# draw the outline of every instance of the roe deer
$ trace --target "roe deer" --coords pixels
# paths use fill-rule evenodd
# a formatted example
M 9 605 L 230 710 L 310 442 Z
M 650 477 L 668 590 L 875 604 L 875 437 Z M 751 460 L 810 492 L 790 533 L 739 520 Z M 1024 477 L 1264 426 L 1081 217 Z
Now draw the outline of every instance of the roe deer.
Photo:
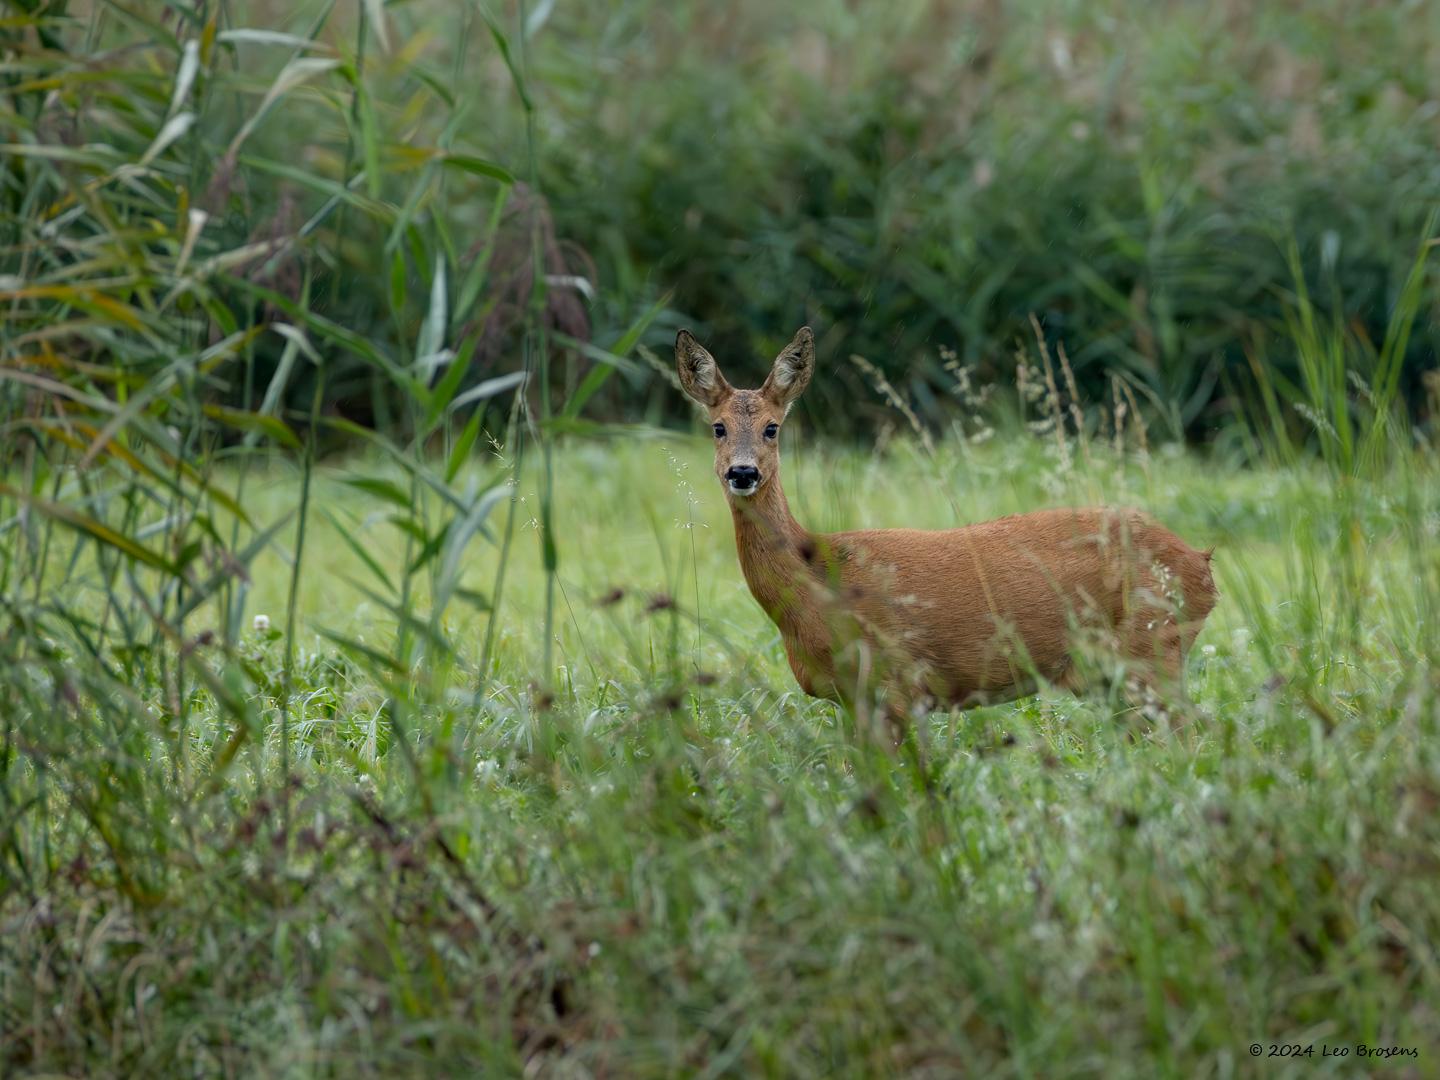
M 779 355 L 760 390 L 732 389 L 712 356 L 684 329 L 676 337 L 678 375 L 685 393 L 707 408 L 715 438 L 715 469 L 725 488 L 733 517 L 740 566 L 753 596 L 780 630 L 792 670 L 805 693 L 868 709 L 872 691 L 882 691 L 893 735 L 916 707 L 936 702 L 961 707 L 1004 701 L 1036 692 L 1041 680 L 1075 692 L 1084 688 L 1076 653 L 1094 643 L 1122 661 L 1136 688 L 1178 692 L 1186 653 L 1217 599 L 1207 552 L 1197 551 L 1138 510 L 1103 508 L 1045 510 L 947 530 L 885 529 L 813 535 L 793 519 L 779 479 L 779 433 L 791 406 L 810 382 L 815 366 L 813 333 L 805 326 Z

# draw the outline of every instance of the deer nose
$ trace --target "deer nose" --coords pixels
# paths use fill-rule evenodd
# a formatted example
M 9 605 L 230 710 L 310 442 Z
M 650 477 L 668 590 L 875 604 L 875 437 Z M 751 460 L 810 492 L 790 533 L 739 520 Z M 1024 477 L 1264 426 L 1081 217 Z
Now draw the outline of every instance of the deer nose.
M 759 469 L 753 466 L 743 465 L 731 466 L 727 471 L 726 478 L 727 482 L 737 489 L 748 489 L 758 485 L 761 476 Z

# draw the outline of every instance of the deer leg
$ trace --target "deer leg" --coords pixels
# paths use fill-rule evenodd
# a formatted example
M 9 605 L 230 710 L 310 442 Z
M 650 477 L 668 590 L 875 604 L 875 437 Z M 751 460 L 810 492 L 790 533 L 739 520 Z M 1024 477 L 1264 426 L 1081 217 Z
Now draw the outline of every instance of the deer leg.
M 1198 632 L 1198 626 L 1180 624 L 1172 613 L 1152 609 L 1136 613 L 1137 624 L 1126 638 L 1125 656 L 1127 661 L 1125 696 L 1133 711 L 1149 723 L 1174 732 L 1185 728 L 1194 715 L 1184 689 L 1184 664 L 1188 649 Z
M 875 734 L 891 749 L 898 748 L 903 742 L 912 724 L 913 719 L 912 708 L 915 698 L 895 680 L 887 680 L 883 687 L 883 705 L 876 712 Z
M 917 713 L 928 711 L 936 701 L 923 691 L 906 690 L 892 684 L 886 697 L 885 716 L 890 750 L 910 763 L 917 786 L 932 798 L 936 792 L 931 773 L 931 759 L 927 749 L 924 724 L 916 724 Z
M 1177 694 L 1182 692 L 1184 643 L 1175 613 L 1152 604 L 1145 604 L 1130 612 L 1119 629 L 1121 653 L 1144 684 L 1158 693 Z
M 1063 661 L 1063 666 L 1051 681 L 1053 687 L 1078 696 L 1083 696 L 1089 691 L 1091 684 L 1075 663 L 1073 656 L 1067 654 Z

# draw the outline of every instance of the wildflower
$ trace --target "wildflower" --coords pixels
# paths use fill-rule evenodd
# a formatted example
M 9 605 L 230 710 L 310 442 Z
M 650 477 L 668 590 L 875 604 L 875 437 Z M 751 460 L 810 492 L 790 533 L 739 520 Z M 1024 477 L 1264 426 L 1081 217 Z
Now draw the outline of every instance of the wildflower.
M 256 633 L 268 633 L 271 627 L 271 624 L 268 615 L 262 614 L 257 614 L 253 620 L 253 628 Z
M 1217 652 L 1216 646 L 1212 644 L 1205 644 L 1202 648 L 1202 654 L 1207 657 L 1214 657 Z

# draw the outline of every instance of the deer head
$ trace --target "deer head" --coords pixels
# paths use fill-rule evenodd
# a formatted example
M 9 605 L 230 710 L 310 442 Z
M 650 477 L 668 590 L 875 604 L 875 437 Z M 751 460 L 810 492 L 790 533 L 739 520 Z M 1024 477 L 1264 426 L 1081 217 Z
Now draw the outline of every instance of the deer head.
M 715 470 L 732 498 L 755 496 L 779 472 L 779 433 L 790 408 L 809 383 L 814 370 L 814 336 L 809 327 L 802 327 L 777 357 L 760 390 L 735 390 L 726 380 L 712 355 L 685 329 L 677 335 L 675 350 L 680 383 L 687 394 L 706 408 L 713 429 L 715 445 Z

